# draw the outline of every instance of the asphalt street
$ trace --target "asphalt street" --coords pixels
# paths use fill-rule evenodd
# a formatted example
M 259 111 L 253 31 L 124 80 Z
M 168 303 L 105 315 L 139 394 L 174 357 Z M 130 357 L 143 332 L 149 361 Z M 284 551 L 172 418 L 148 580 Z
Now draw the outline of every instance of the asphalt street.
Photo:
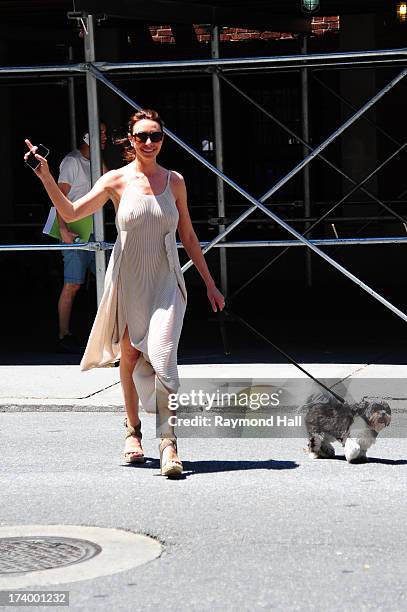
M 148 460 L 143 466 L 127 466 L 122 463 L 123 432 L 122 415 L 114 412 L 12 412 L 1 413 L 0 525 L 64 524 L 109 527 L 147 534 L 162 543 L 161 556 L 139 567 L 110 575 L 48 587 L 70 591 L 69 611 L 102 611 L 217 610 L 316 610 L 401 611 L 406 609 L 405 500 L 407 464 L 407 443 L 405 438 L 379 437 L 367 464 L 348 465 L 339 446 L 336 459 L 310 461 L 303 449 L 306 441 L 297 438 L 251 439 L 180 439 L 180 453 L 185 469 L 184 477 L 175 481 L 160 476 L 154 416 L 143 415 L 144 447 Z

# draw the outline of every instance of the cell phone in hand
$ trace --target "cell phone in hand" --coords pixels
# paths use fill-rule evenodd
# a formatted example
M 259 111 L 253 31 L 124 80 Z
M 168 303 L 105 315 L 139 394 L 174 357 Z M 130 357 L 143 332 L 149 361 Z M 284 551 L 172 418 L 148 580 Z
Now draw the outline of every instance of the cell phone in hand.
M 30 152 L 30 153 L 25 161 L 25 163 L 29 166 L 34 170 L 36 170 L 40 165 L 40 161 L 36 158 L 34 153 Z M 37 147 L 36 153 L 45 158 L 47 157 L 49 153 L 49 149 L 42 144 L 39 144 Z

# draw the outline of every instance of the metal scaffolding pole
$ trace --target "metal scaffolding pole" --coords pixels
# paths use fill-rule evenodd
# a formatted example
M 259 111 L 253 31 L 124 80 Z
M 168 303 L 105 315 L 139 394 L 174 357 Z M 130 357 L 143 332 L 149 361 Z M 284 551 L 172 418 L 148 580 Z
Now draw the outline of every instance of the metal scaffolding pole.
M 91 251 L 104 250 L 110 250 L 114 247 L 114 243 L 102 243 L 91 242 L 81 245 L 59 244 L 46 244 L 0 245 L 0 252 L 25 251 L 46 251 L 77 250 Z M 336 246 L 359 246 L 399 244 L 407 245 L 407 237 L 367 237 L 365 238 L 355 238 L 313 239 L 309 241 L 313 244 L 327 247 Z M 265 240 L 263 241 L 242 241 L 218 243 L 213 248 L 265 248 L 274 247 L 278 248 L 289 247 L 303 247 L 308 246 L 297 240 Z M 203 248 L 210 243 L 203 241 L 199 244 Z M 177 248 L 183 248 L 182 244 L 177 244 Z
M 213 106 L 214 120 L 214 136 L 216 166 L 222 172 L 224 171 L 223 158 L 222 110 L 221 88 L 220 79 L 218 74 L 215 70 L 212 76 Z M 221 289 L 224 296 L 227 297 L 228 292 L 227 277 L 227 254 L 225 250 L 220 248 L 220 265 Z M 225 208 L 225 201 L 224 182 L 218 175 L 216 183 L 217 187 L 218 218 L 224 219 L 226 215 Z M 211 31 L 211 54 L 213 58 L 219 58 L 220 52 L 220 47 L 219 26 L 212 26 Z M 223 223 L 218 226 L 220 232 L 224 231 L 226 226 Z
M 181 60 L 169 61 L 113 63 L 105 62 L 93 62 L 94 66 L 102 72 L 117 71 L 128 71 L 147 70 L 151 73 L 156 69 L 178 69 L 183 70 L 187 68 L 211 70 L 215 66 L 236 69 L 240 66 L 253 65 L 257 70 L 263 66 L 277 68 L 295 67 L 299 68 L 306 63 L 307 66 L 326 66 L 330 67 L 340 65 L 361 65 L 382 62 L 405 62 L 407 57 L 407 47 L 398 49 L 390 49 L 354 52 L 329 53 L 300 55 L 254 57 L 193 60 Z M 88 65 L 79 63 L 72 65 L 9 66 L 0 66 L 0 77 L 11 75 L 29 74 L 62 75 L 73 73 L 79 75 L 87 70 Z M 329 59 L 330 63 L 324 64 L 312 63 L 324 61 Z M 347 61 L 351 58 L 357 60 L 353 62 Z M 381 60 L 375 60 L 375 58 L 388 58 Z M 398 56 L 403 56 L 399 59 L 394 59 Z M 291 66 L 284 65 L 291 62 Z M 337 60 L 334 64 L 333 60 Z
M 68 85 L 69 114 L 69 118 L 70 138 L 71 149 L 75 149 L 76 145 L 76 121 L 75 98 L 75 85 L 73 77 L 68 77 L 67 81 Z M 69 46 L 68 53 L 68 57 L 70 64 L 73 59 L 73 50 L 72 46 Z
M 212 74 L 213 107 L 214 119 L 214 129 L 215 159 L 216 167 L 222 172 L 224 171 L 223 158 L 222 106 L 221 89 L 221 84 L 218 71 L 214 70 Z M 227 252 L 224 248 L 220 248 L 219 255 L 221 290 L 226 300 L 228 295 L 227 268 Z M 226 216 L 224 182 L 218 175 L 216 178 L 218 210 L 218 217 L 223 220 Z M 220 39 L 219 26 L 216 25 L 211 27 L 211 54 L 212 58 L 220 58 Z M 224 351 L 225 355 L 230 355 L 230 350 L 226 330 L 224 314 L 220 319 L 220 328 Z M 218 225 L 218 231 L 222 232 L 227 228 L 223 222 Z
M 301 98 L 302 96 L 301 113 L 302 135 L 304 143 L 310 143 L 309 116 L 309 94 L 308 71 L 308 67 L 301 68 Z M 309 164 L 304 168 L 303 179 L 304 207 L 304 217 L 311 217 L 310 177 Z M 306 256 L 306 275 L 308 287 L 312 287 L 312 265 L 311 252 L 307 249 Z M 307 36 L 303 35 L 301 50 L 305 56 L 307 53 Z M 306 157 L 308 153 L 308 147 L 303 143 L 303 156 Z M 309 223 L 305 223 L 305 228 L 309 229 Z
M 283 220 L 262 204 L 267 199 L 296 174 L 337 137 L 342 133 L 407 75 L 407 68 L 400 73 L 371 99 L 360 108 L 358 112 L 350 118 L 295 168 L 268 191 L 264 195 L 261 200 L 257 200 L 220 171 L 167 128 L 164 130 L 166 134 L 223 180 L 254 205 L 227 227 L 225 231 L 217 236 L 204 251 L 208 251 L 213 245 L 217 243 L 239 223 L 258 207 L 281 226 L 360 287 L 402 319 L 407 322 L 407 315 L 392 304 L 366 284 L 318 248 Z M 141 107 L 117 87 L 94 66 L 89 63 L 89 69 L 97 78 L 134 108 L 140 111 Z M 183 267 L 183 271 L 187 269 L 192 265 L 191 260 Z
M 303 55 L 274 56 L 260 57 L 232 58 L 192 60 L 181 60 L 167 61 L 114 63 L 105 62 L 97 66 L 101 71 L 106 72 L 118 70 L 130 70 L 168 68 L 190 68 L 222 66 L 226 67 L 230 66 L 253 65 L 260 66 L 266 64 L 274 66 L 288 62 L 299 67 L 305 63 L 326 60 L 336 60 L 345 62 L 352 58 L 353 59 L 364 60 L 358 63 L 363 63 L 367 61 L 372 62 L 376 57 L 387 58 L 392 62 L 396 56 L 407 56 L 407 47 L 398 49 L 333 53 L 309 54 L 305 59 Z
M 406 64 L 406 58 L 401 59 L 391 59 L 371 61 L 336 62 L 318 63 L 307 63 L 307 68 L 314 68 L 322 71 L 327 70 L 348 68 L 350 67 L 354 69 L 360 68 L 363 69 L 371 69 L 372 65 L 376 68 L 384 67 L 385 68 L 391 65 L 395 67 L 397 63 Z M 253 74 L 254 69 L 255 71 L 263 70 L 268 72 L 278 70 L 282 72 L 294 71 L 302 69 L 296 64 L 283 64 L 275 66 L 261 65 L 259 66 L 243 68 L 235 67 L 221 67 L 222 72 L 237 74 Z
M 91 180 L 92 186 L 102 174 L 102 163 L 100 137 L 100 124 L 97 93 L 97 81 L 91 71 L 87 70 L 86 75 L 87 100 L 88 112 L 88 125 L 90 140 Z M 94 15 L 88 15 L 86 20 L 87 26 L 84 37 L 85 49 L 85 58 L 87 62 L 95 62 Z M 95 251 L 96 273 L 97 303 L 99 304 L 102 298 L 103 293 L 106 268 L 105 261 L 105 255 L 103 251 Z M 94 235 L 97 242 L 104 242 L 104 217 L 103 208 L 95 212 L 93 216 L 94 226 Z
M 0 77 L 12 75 L 36 75 L 42 73 L 53 76 L 59 76 L 72 73 L 81 74 L 87 69 L 83 64 L 74 64 L 72 65 L 62 65 L 40 66 L 30 66 L 8 67 L 0 67 Z

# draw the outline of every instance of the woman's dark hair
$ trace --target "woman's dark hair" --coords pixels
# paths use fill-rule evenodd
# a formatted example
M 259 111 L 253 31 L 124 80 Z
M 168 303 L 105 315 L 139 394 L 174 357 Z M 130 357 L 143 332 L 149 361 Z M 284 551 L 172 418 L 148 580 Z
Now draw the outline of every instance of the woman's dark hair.
M 132 135 L 134 125 L 139 121 L 144 119 L 148 119 L 157 122 L 160 126 L 162 132 L 164 128 L 164 122 L 160 117 L 157 111 L 150 109 L 142 109 L 131 116 L 128 123 L 128 134 Z M 125 148 L 123 152 L 123 157 L 125 161 L 130 162 L 134 160 L 136 156 L 135 150 L 129 143 L 128 137 L 124 138 L 114 140 L 116 144 L 124 144 Z

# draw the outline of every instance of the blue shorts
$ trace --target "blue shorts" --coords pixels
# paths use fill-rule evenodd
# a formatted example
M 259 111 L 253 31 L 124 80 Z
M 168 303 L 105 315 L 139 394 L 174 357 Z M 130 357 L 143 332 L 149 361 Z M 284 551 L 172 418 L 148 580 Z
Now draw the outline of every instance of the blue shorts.
M 83 284 L 85 280 L 87 268 L 95 275 L 96 274 L 95 261 L 95 252 L 83 250 L 70 249 L 68 250 L 63 250 L 62 252 L 64 264 L 64 283 Z M 93 241 L 94 239 L 92 235 L 88 241 Z

